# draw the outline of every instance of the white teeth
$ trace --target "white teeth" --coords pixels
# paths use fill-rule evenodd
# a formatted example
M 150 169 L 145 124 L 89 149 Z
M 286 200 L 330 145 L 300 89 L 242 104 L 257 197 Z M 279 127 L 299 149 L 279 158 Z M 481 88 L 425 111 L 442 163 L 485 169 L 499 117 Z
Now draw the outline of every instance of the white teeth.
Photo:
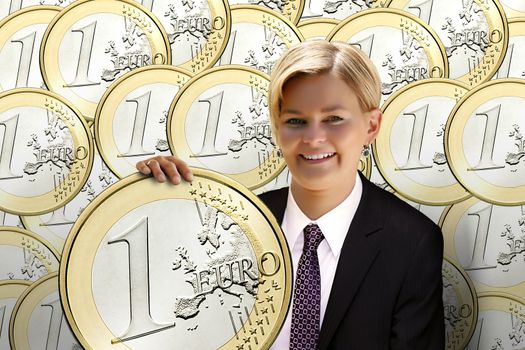
M 329 157 L 330 157 L 335 154 L 333 153 L 327 153 L 323 154 L 309 155 L 304 154 L 302 155 L 305 159 L 312 160 L 317 160 Z

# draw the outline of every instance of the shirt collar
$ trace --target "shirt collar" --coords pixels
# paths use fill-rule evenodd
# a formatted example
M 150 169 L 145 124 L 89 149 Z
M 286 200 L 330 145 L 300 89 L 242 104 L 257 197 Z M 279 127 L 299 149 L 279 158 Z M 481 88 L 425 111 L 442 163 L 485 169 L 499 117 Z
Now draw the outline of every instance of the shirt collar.
M 283 230 L 286 236 L 290 249 L 292 249 L 302 234 L 304 227 L 311 223 L 316 223 L 320 228 L 334 256 L 338 258 L 351 223 L 356 211 L 362 195 L 362 181 L 357 173 L 355 184 L 350 194 L 337 206 L 316 220 L 311 220 L 301 211 L 292 195 L 291 189 L 288 190 L 288 195 L 287 204 L 283 220 Z M 300 241 L 303 242 L 302 235 Z

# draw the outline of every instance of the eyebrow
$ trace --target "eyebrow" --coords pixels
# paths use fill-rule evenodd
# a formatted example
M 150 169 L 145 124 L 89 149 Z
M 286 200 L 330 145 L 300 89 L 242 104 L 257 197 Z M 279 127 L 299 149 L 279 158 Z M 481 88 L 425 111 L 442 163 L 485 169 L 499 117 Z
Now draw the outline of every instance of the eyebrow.
M 322 109 L 321 112 L 325 113 L 327 112 L 331 112 L 337 110 L 347 110 L 341 105 L 333 105 L 335 106 L 330 106 Z M 303 113 L 302 112 L 298 110 L 292 109 L 285 109 L 285 110 L 280 113 L 283 114 L 295 114 L 299 115 Z

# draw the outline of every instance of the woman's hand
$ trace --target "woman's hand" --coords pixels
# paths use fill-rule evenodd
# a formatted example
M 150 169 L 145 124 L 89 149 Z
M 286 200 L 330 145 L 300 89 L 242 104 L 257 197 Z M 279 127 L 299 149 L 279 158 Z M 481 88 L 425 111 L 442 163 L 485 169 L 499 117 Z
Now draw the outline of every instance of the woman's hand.
M 174 156 L 157 156 L 138 162 L 136 165 L 137 170 L 146 175 L 152 174 L 157 181 L 162 183 L 169 179 L 170 182 L 176 185 L 181 183 L 181 174 L 183 179 L 189 182 L 193 180 L 193 175 L 187 164 L 182 160 Z

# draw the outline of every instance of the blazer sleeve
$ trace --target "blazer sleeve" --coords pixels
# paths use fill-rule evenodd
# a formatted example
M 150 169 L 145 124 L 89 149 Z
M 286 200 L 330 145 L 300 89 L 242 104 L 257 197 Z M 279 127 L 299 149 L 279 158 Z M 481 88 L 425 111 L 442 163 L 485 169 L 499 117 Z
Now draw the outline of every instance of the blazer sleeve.
M 439 227 L 435 224 L 433 229 L 422 233 L 416 247 L 408 270 L 399 294 L 393 316 L 392 331 L 390 339 L 390 350 L 444 350 L 445 344 L 444 309 L 443 310 L 442 288 L 443 237 Z

